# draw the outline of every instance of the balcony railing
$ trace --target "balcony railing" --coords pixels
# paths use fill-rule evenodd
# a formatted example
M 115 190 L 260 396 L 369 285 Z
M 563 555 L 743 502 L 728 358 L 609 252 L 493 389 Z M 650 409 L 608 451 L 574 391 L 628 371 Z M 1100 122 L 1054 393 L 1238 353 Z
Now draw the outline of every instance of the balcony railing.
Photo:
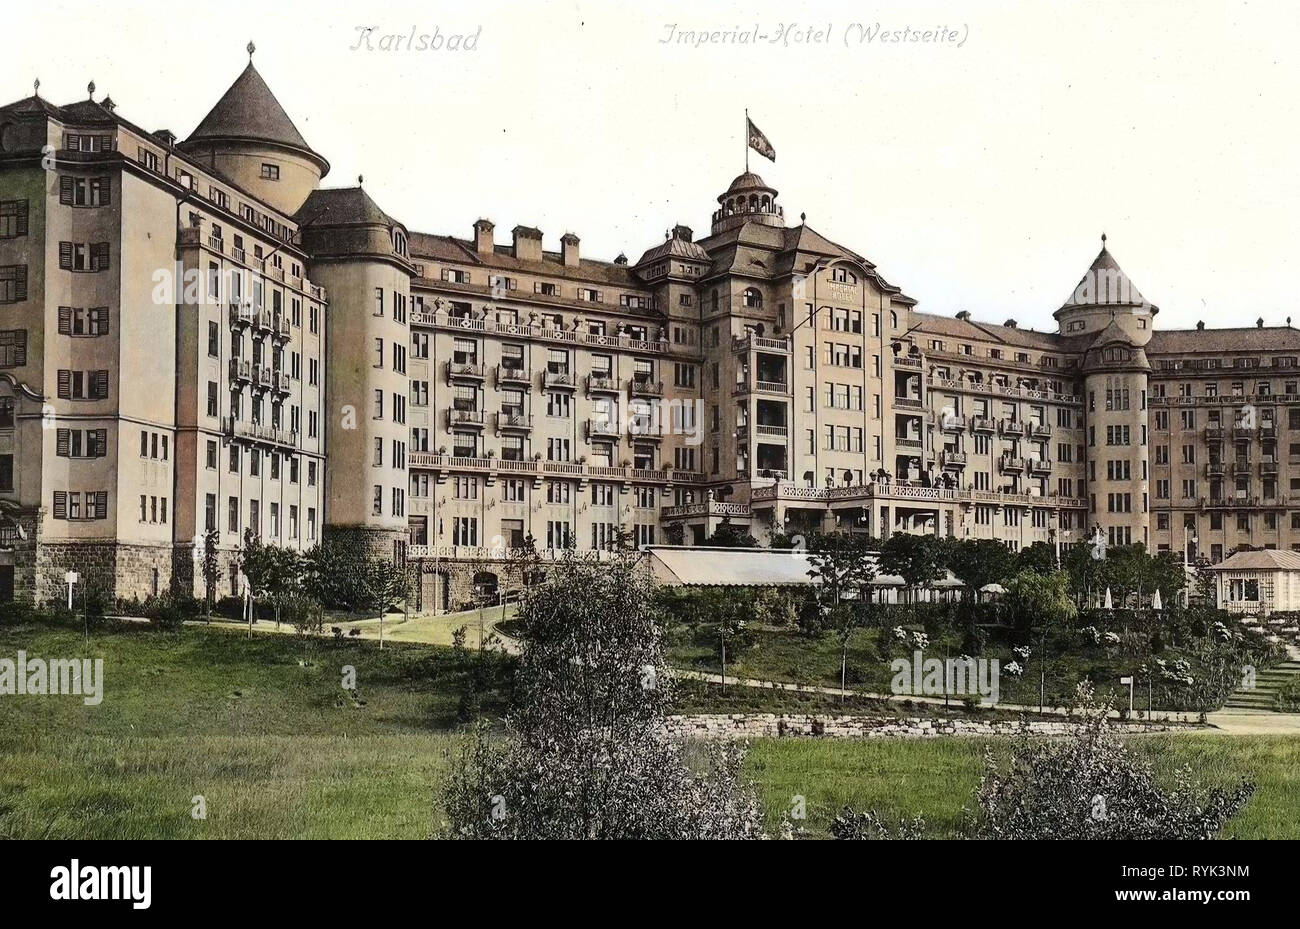
M 485 375 L 485 366 L 478 363 L 460 363 L 452 361 L 447 364 L 447 375 L 449 381 L 457 379 L 466 380 L 483 380 Z
M 572 389 L 576 389 L 577 383 L 576 375 L 570 372 L 554 372 L 547 370 L 544 374 L 543 379 L 544 387 L 548 389 L 553 388 Z
M 508 385 L 515 386 L 521 386 L 526 389 L 531 386 L 531 378 L 529 374 L 524 368 L 506 365 L 497 365 L 495 369 L 496 382 L 498 386 Z
M 532 426 L 532 415 L 520 412 L 508 412 L 504 411 L 497 414 L 497 430 L 530 430 Z
M 448 426 L 475 426 L 482 427 L 484 423 L 484 413 L 480 410 L 458 409 L 448 409 L 447 414 Z
M 896 448 L 902 448 L 921 449 L 924 443 L 920 437 L 898 436 L 894 436 L 894 441 Z
M 285 373 L 279 373 L 274 376 L 274 389 L 277 393 L 288 396 L 291 392 L 291 379 L 289 375 Z
M 745 337 L 733 337 L 732 342 L 733 352 L 747 352 L 752 349 L 762 351 L 773 352 L 790 353 L 791 349 L 789 340 L 783 337 L 779 338 L 764 337 L 751 334 Z
M 223 417 L 222 422 L 223 432 L 228 436 L 287 447 L 297 447 L 298 433 L 293 431 L 257 423 L 250 423 L 236 420 L 231 417 Z
M 1008 455 L 1002 455 L 999 460 L 999 468 L 1005 472 L 1017 472 L 1024 471 L 1026 466 L 1026 461 L 1024 458 Z
M 1029 468 L 1032 473 L 1045 474 L 1051 472 L 1053 464 L 1050 459 L 1032 458 L 1029 462 Z
M 756 425 L 756 434 L 761 437 L 768 437 L 785 438 L 788 434 L 788 426 L 784 424 L 763 424 L 761 423 Z
M 630 391 L 633 396 L 644 396 L 659 397 L 663 395 L 663 383 L 641 378 L 633 378 L 630 382 Z
M 894 406 L 909 409 L 924 409 L 924 403 L 919 397 L 896 396 L 894 399 Z
M 233 303 L 229 307 L 229 321 L 231 326 L 243 326 L 252 325 L 254 318 L 254 313 L 252 308 Z
M 589 394 L 599 393 L 610 394 L 617 394 L 621 393 L 621 389 L 618 380 L 610 376 L 593 374 L 586 377 L 587 390 Z
M 971 427 L 973 432 L 983 432 L 992 433 L 996 431 L 997 425 L 997 421 L 993 418 L 978 416 L 974 416 L 971 421 Z
M 440 329 L 497 334 L 510 337 L 557 342 L 573 345 L 583 345 L 596 348 L 617 349 L 640 353 L 662 353 L 668 351 L 669 343 L 665 340 L 635 338 L 624 335 L 607 335 L 505 322 L 469 317 L 453 317 L 438 313 L 413 311 L 410 315 L 410 322 L 414 325 L 426 326 Z
M 253 364 L 253 380 L 256 387 L 263 388 L 272 388 L 274 379 L 274 372 L 271 366 L 263 364 Z
M 540 460 L 514 461 L 465 455 L 446 454 L 427 452 L 409 452 L 408 457 L 408 468 L 441 471 L 469 471 L 479 473 L 500 473 L 508 475 L 529 474 L 540 475 L 544 474 L 563 475 L 586 479 L 593 478 L 613 478 L 634 482 L 664 484 L 686 483 L 701 484 L 705 478 L 703 473 L 670 469 L 655 469 Z
M 918 484 L 894 482 L 834 487 L 809 487 L 778 479 L 773 484 L 751 488 L 751 505 L 758 505 L 780 500 L 808 501 L 829 504 L 875 498 L 952 503 L 977 503 L 1031 507 L 1086 509 L 1089 505 L 1087 499 L 1052 495 L 1018 494 L 936 487 L 926 487 Z
M 623 432 L 623 425 L 616 420 L 604 419 L 589 419 L 586 423 L 585 431 L 587 440 L 597 437 L 619 439 Z
M 961 415 L 950 414 L 942 417 L 941 424 L 942 431 L 949 432 L 961 432 L 965 430 L 966 426 L 966 418 Z
M 967 455 L 963 452 L 945 450 L 940 456 L 940 463 L 942 468 L 958 468 L 965 467 L 967 463 Z
M 229 376 L 230 380 L 248 382 L 252 381 L 252 363 L 246 360 L 232 358 L 229 362 Z

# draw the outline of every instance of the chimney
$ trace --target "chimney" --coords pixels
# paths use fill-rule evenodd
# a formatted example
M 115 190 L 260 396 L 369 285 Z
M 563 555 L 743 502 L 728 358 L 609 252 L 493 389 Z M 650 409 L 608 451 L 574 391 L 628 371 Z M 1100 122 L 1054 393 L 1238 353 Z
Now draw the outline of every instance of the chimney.
M 693 242 L 693 231 L 690 227 L 680 224 L 673 226 L 672 236 L 686 242 Z
M 1261 317 L 1257 319 L 1256 324 L 1257 328 L 1263 328 L 1264 324 L 1264 319 Z
M 562 249 L 562 261 L 565 267 L 577 267 L 579 264 L 579 246 L 580 240 L 578 236 L 570 232 L 564 234 L 561 239 Z
M 513 253 L 515 258 L 519 260 L 538 262 L 542 261 L 542 233 L 539 229 L 518 225 L 512 230 L 513 240 Z
M 494 225 L 489 219 L 481 218 L 474 223 L 474 240 L 476 253 L 491 255 L 494 250 Z
M 970 316 L 969 311 L 962 310 L 956 313 L 956 318 L 964 321 L 969 320 Z
M 1009 319 L 1004 322 L 1004 328 L 1015 329 L 1017 328 L 1017 321 L 1013 319 Z
M 1204 321 L 1198 321 L 1196 327 L 1198 331 L 1202 331 L 1205 329 L 1205 325 Z

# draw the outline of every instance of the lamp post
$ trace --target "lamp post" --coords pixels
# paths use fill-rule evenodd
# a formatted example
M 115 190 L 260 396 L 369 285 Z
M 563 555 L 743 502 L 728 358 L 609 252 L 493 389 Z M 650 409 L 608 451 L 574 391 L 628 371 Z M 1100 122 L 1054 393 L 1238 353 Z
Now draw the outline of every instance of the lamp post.
M 1130 719 L 1133 715 L 1134 676 L 1126 676 L 1120 678 L 1121 685 L 1127 684 L 1130 689 L 1129 714 Z

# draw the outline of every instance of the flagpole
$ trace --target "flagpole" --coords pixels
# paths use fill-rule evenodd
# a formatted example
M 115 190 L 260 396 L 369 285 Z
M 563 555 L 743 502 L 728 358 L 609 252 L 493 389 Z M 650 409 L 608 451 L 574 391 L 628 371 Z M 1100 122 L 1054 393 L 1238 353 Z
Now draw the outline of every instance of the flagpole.
M 748 173 L 749 169 L 748 162 L 749 140 L 748 136 L 749 120 L 747 107 L 745 110 L 745 117 L 746 125 L 744 130 L 743 137 L 745 148 L 745 172 Z

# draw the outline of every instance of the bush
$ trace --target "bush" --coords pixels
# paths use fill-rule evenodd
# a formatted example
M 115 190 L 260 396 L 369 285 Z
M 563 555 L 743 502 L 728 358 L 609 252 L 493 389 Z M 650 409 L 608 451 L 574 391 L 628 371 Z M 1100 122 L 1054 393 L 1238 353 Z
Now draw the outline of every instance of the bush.
M 1276 695 L 1276 705 L 1278 710 L 1282 712 L 1300 712 L 1300 677 L 1293 677 L 1284 683 Z

